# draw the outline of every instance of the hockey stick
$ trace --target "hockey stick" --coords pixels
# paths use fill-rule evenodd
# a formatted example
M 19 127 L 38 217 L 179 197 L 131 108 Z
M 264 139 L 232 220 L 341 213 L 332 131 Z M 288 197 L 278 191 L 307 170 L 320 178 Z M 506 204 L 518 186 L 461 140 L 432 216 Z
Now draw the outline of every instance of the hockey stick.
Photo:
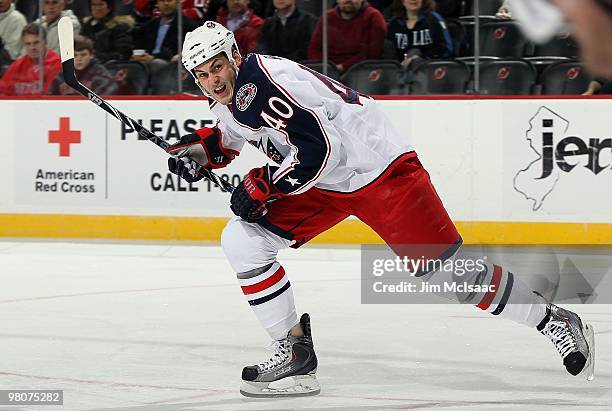
M 104 100 L 77 80 L 74 67 L 74 37 L 72 20 L 67 16 L 61 18 L 58 24 L 58 31 L 63 74 L 65 82 L 76 91 L 118 119 L 123 123 L 131 127 L 141 136 L 152 142 L 165 151 L 170 147 L 169 143 L 157 136 L 134 120 L 126 115 Z M 192 167 L 196 173 L 220 186 L 223 191 L 233 192 L 235 188 L 234 186 L 200 164 L 193 160 L 189 159 Z

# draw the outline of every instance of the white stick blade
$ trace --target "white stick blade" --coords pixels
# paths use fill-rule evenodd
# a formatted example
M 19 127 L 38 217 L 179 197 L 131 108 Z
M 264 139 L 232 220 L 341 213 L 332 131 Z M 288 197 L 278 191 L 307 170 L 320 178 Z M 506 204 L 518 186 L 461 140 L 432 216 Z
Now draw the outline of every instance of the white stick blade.
M 74 59 L 74 37 L 73 24 L 71 18 L 67 16 L 63 16 L 60 20 L 58 24 L 58 34 L 60 45 L 60 54 L 62 63 L 70 59 Z

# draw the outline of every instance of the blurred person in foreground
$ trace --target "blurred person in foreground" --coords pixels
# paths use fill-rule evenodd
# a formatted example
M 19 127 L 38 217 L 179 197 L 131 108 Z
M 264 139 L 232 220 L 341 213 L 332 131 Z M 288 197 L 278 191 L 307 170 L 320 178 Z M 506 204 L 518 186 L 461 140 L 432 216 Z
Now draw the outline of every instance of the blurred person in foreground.
M 75 37 L 74 44 L 74 65 L 76 75 L 80 82 L 97 94 L 102 95 L 110 95 L 118 88 L 118 84 L 109 72 L 96 58 L 94 47 L 92 40 L 84 36 L 79 35 Z M 50 94 L 57 95 L 79 95 L 79 93 L 66 84 L 62 73 L 60 73 L 53 81 L 50 87 Z
M 566 24 L 572 32 L 580 47 L 581 57 L 591 74 L 612 79 L 612 0 L 510 0 L 510 5 L 514 18 L 522 22 L 522 26 L 527 35 L 535 42 L 544 42 L 563 29 Z
M 46 39 L 46 31 L 36 23 L 30 23 L 23 29 L 21 38 L 25 48 L 26 54 L 18 59 L 10 65 L 0 81 L 0 94 L 12 96 L 15 95 L 38 95 L 46 93 L 52 80 L 57 76 L 61 69 L 61 65 L 60 56 L 51 50 L 47 50 Z M 39 71 L 42 65 L 42 73 Z

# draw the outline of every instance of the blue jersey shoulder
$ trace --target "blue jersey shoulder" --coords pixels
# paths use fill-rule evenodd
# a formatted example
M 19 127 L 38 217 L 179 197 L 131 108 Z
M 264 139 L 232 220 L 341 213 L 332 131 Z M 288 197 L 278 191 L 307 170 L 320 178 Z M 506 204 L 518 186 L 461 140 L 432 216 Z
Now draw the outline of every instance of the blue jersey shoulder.
M 274 86 L 271 82 L 267 74 L 261 66 L 258 60 L 261 56 L 254 54 L 248 54 L 241 65 L 236 79 L 234 96 L 233 97 L 233 114 L 237 121 L 251 128 L 257 129 L 263 125 L 260 114 L 270 95 L 274 93 Z

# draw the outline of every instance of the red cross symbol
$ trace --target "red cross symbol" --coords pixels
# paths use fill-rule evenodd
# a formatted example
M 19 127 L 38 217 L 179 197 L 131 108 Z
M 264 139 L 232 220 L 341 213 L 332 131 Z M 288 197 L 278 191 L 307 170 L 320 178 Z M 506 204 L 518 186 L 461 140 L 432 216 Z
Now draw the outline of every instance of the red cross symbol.
M 70 130 L 70 117 L 60 117 L 59 126 L 59 130 L 55 130 L 49 131 L 49 143 L 59 143 L 59 157 L 70 157 L 70 144 L 79 144 L 81 141 L 81 131 L 74 131 Z

